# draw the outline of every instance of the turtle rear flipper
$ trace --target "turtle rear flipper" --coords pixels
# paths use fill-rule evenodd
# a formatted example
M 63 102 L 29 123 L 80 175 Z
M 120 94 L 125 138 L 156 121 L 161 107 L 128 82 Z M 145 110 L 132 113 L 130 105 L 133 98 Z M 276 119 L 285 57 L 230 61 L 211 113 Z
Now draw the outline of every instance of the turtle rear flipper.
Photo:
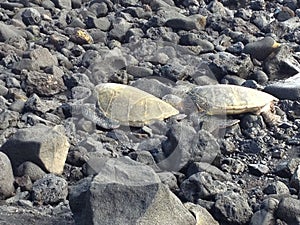
M 72 105 L 72 115 L 81 116 L 86 119 L 92 122 L 98 126 L 104 129 L 115 129 L 119 127 L 120 125 L 120 123 L 118 121 L 111 119 L 107 117 L 93 104 L 89 104 L 85 103 L 87 104 L 76 105 Z

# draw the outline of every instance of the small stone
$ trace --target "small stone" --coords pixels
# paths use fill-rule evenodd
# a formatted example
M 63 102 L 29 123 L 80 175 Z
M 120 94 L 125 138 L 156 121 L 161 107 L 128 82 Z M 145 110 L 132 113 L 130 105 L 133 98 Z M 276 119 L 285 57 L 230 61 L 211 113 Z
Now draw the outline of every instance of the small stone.
M 251 74 L 249 78 L 254 80 L 261 85 L 265 84 L 268 80 L 269 79 L 266 73 L 261 70 L 258 70 L 254 71 L 254 73 L 252 75 Z
M 300 164 L 294 173 L 290 181 L 290 186 L 294 188 L 299 192 L 300 190 Z
M 0 152 L 0 165 L 1 169 L 0 178 L 0 199 L 4 199 L 9 197 L 12 196 L 15 190 L 14 185 L 14 178 L 11 163 L 7 155 L 2 152 Z
M 68 185 L 67 181 L 60 177 L 56 176 L 53 174 L 46 174 L 44 177 L 34 182 L 32 188 L 32 195 L 33 201 L 42 204 L 56 204 L 62 201 L 65 201 L 67 197 L 68 193 Z
M 16 177 L 15 182 L 17 186 L 21 188 L 21 191 L 31 191 L 32 187 L 32 182 L 29 176 L 26 175 L 21 177 Z
M 166 21 L 165 25 L 174 29 L 183 30 L 187 30 L 187 31 L 195 29 L 195 30 L 199 30 L 205 27 L 206 21 L 204 17 L 202 16 L 196 16 L 198 17 L 193 16 L 187 17 L 180 15 L 179 17 L 175 18 L 171 18 Z
M 81 45 L 86 44 L 90 44 L 94 43 L 93 37 L 84 29 L 80 28 L 75 28 L 70 37 L 70 40 L 77 44 Z
M 166 171 L 167 172 L 162 172 L 158 173 L 158 175 L 162 183 L 169 187 L 169 189 L 173 191 L 178 190 L 178 187 L 177 180 L 174 174 L 170 172 Z

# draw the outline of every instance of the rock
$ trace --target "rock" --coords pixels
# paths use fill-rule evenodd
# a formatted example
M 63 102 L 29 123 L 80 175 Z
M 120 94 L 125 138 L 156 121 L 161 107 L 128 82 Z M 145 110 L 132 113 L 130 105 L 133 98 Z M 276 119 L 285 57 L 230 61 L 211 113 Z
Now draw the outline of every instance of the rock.
M 287 224 L 292 225 L 296 225 L 300 223 L 300 200 L 292 198 L 293 197 L 285 197 L 281 199 L 279 203 L 278 208 L 276 211 L 276 216 L 280 219 L 286 222 Z
M 231 180 L 231 176 L 228 174 L 226 174 L 218 168 L 208 163 L 204 162 L 192 162 L 188 168 L 187 173 L 187 177 L 189 177 L 194 174 L 200 172 L 206 172 L 212 176 L 212 178 L 218 180 L 223 181 L 227 181 Z
M 281 177 L 289 178 L 293 177 L 292 176 L 295 172 L 300 164 L 300 159 L 296 158 L 292 158 L 291 160 L 283 162 L 277 165 L 274 171 L 275 174 Z
M 0 152 L 0 165 L 1 169 L 0 180 L 0 199 L 4 199 L 9 197 L 12 196 L 15 190 L 14 185 L 14 178 L 11 163 L 9 159 L 5 153 Z
M 172 91 L 172 89 L 167 85 L 163 83 L 158 80 L 154 79 L 137 79 L 132 85 L 132 86 L 142 90 L 155 96 L 159 98 L 163 98 L 166 95 L 171 93 Z
M 164 172 L 159 172 L 158 175 L 162 183 L 166 185 L 169 189 L 173 191 L 178 190 L 178 186 L 176 177 L 173 173 L 166 171 Z
M 9 110 L 5 109 L 1 112 L 0 113 L 0 130 L 3 130 L 11 126 L 14 126 L 18 120 L 19 114 L 20 113 Z
M 257 176 L 262 176 L 260 175 L 267 174 L 269 171 L 269 169 L 267 165 L 261 164 L 249 164 L 248 167 L 250 173 Z
M 213 199 L 217 194 L 225 192 L 227 188 L 226 184 L 214 178 L 209 174 L 206 172 L 198 172 L 198 173 L 191 175 L 188 179 L 184 180 L 180 186 L 182 192 L 183 192 L 184 196 L 188 201 L 196 203 L 198 202 L 198 199 L 202 199 L 209 200 Z
M 249 43 L 244 47 L 243 52 L 250 55 L 253 58 L 262 61 L 264 60 L 281 45 L 275 41 L 272 37 L 266 37 L 262 39 L 251 43 Z
M 162 144 L 163 151 L 166 157 L 166 158 L 159 162 L 158 161 L 158 166 L 165 170 L 174 171 L 179 171 L 183 167 L 194 157 L 192 149 L 192 143 L 196 135 L 196 131 L 190 126 L 181 122 L 173 125 L 167 133 L 168 140 L 164 141 Z
M 288 78 L 295 75 L 300 72 L 299 67 L 300 69 L 300 65 L 296 59 L 292 57 L 292 48 L 291 50 L 289 46 L 283 45 L 278 49 L 274 55 L 270 55 L 263 63 L 263 69 L 266 73 L 268 76 L 270 80 L 276 80 Z
M 252 75 L 251 74 L 249 78 L 254 80 L 258 83 L 262 85 L 266 84 L 266 83 L 268 80 L 269 79 L 266 73 L 261 70 L 255 70 Z
M 289 194 L 289 188 L 282 182 L 280 181 L 276 181 L 270 184 L 263 190 L 265 194 L 275 194 L 280 195 Z
M 15 38 L 21 36 L 25 36 L 24 32 L 20 30 L 18 30 L 15 26 L 11 25 L 8 25 L 2 22 L 0 22 L 0 41 L 3 42 L 8 41 L 10 39 Z
M 20 165 L 24 162 L 30 161 L 36 164 L 47 171 L 53 173 L 61 174 L 63 170 L 64 164 L 66 160 L 68 150 L 70 145 L 68 142 L 67 137 L 63 134 L 61 130 L 61 126 L 56 126 L 52 128 L 42 125 L 38 125 L 40 126 L 35 126 L 18 130 L 10 139 L 1 146 L 1 151 L 7 154 L 11 160 L 14 170 Z
M 159 178 L 151 168 L 142 164 L 136 162 L 127 158 L 122 158 L 118 159 L 102 159 L 103 166 L 101 172 L 94 177 L 92 181 L 86 180 L 83 184 L 81 181 L 80 187 L 71 187 L 70 192 L 70 205 L 75 218 L 76 224 L 102 224 L 109 225 L 118 224 L 122 225 L 135 224 L 195 224 L 195 219 L 175 196 L 175 195 L 168 190 L 165 185 L 161 184 Z M 127 203 L 129 199 L 132 204 L 128 205 Z M 112 172 L 116 175 L 111 176 Z M 114 216 L 112 216 L 112 209 Z
M 32 197 L 33 201 L 42 204 L 56 204 L 62 201 L 65 201 L 67 197 L 68 193 L 68 185 L 67 181 L 60 177 L 56 176 L 53 174 L 46 174 L 44 177 L 34 182 L 32 188 Z
M 300 85 L 299 84 L 300 79 L 300 75 L 298 72 L 297 74 L 285 80 L 283 81 L 285 82 L 277 82 L 267 85 L 264 89 L 264 91 L 269 93 L 282 100 L 283 99 L 294 100 L 299 100 L 300 98 L 300 93 L 299 89 Z
M 184 205 L 196 218 L 196 225 L 208 225 L 206 224 L 213 225 L 219 225 L 219 224 L 205 208 L 195 204 L 189 202 L 184 204 Z
M 70 0 L 52 0 L 52 1 L 55 5 L 57 8 L 70 10 L 71 8 L 72 10 L 72 1 Z
M 46 48 L 38 48 L 29 52 L 28 57 L 29 58 L 33 61 L 41 68 L 49 67 L 53 66 L 57 66 L 58 65 L 58 61 L 56 57 L 57 56 L 52 55 L 48 49 Z
M 23 78 L 26 85 L 25 87 L 28 94 L 32 94 L 35 93 L 41 96 L 51 96 L 55 94 L 59 93 L 65 90 L 66 89 L 63 81 L 62 76 L 58 76 L 41 72 L 35 71 L 31 71 L 33 72 L 24 72 L 24 76 Z
M 291 178 L 290 182 L 290 186 L 294 188 L 299 192 L 300 190 L 300 165 L 298 165 L 298 167 L 295 171 L 292 177 Z
M 249 205 L 247 201 L 247 199 L 245 195 L 229 190 L 230 191 L 223 192 L 216 196 L 212 214 L 218 221 L 224 221 L 224 223 L 237 224 L 245 224 L 250 221 L 252 214 L 252 210 Z
M 274 213 L 277 208 L 279 201 L 275 199 L 269 198 L 265 200 L 264 201 L 261 205 L 260 209 L 254 213 L 252 217 L 251 218 L 250 225 L 255 225 L 259 224 L 264 225 L 273 225 L 275 220 L 275 216 Z
M 125 38 L 125 36 L 127 32 L 131 27 L 131 24 L 129 23 L 124 19 L 120 17 L 118 17 L 115 22 L 114 20 L 112 24 L 112 29 L 110 30 L 109 35 L 112 39 L 119 40 L 117 41 L 123 42 Z
M 172 18 L 167 19 L 165 23 L 166 26 L 176 30 L 188 30 L 186 31 L 195 30 L 200 30 L 204 28 L 206 23 L 206 18 L 200 15 L 187 17 L 180 14 L 179 15 Z
M 33 163 L 29 161 L 27 161 L 18 166 L 16 173 L 16 175 L 21 177 L 23 176 L 27 176 L 32 180 L 30 181 L 34 182 L 39 179 L 40 179 L 46 174 L 40 167 Z
M 22 14 L 22 19 L 25 25 L 38 25 L 41 21 L 41 15 L 39 11 L 33 8 L 28 8 L 24 10 Z
M 137 78 L 139 78 L 148 77 L 153 75 L 153 70 L 149 68 L 137 66 L 130 65 L 125 69 L 127 69 L 127 73 L 131 74 L 132 75 Z

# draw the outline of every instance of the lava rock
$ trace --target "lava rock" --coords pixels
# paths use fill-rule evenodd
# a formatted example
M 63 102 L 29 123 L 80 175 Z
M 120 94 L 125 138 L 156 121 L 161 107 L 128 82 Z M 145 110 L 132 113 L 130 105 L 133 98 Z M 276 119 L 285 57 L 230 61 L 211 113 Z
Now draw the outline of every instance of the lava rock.
M 61 126 L 57 126 L 52 128 L 42 125 L 27 128 L 21 129 L 16 133 L 6 142 L 2 145 L 0 150 L 8 155 L 11 160 L 14 170 L 21 164 L 26 161 L 30 161 L 38 165 L 47 171 L 55 173 L 60 174 L 62 173 L 64 164 L 66 160 L 67 154 L 70 144 L 69 144 L 66 136 L 62 133 Z
M 46 174 L 44 177 L 34 182 L 32 188 L 32 197 L 33 201 L 40 203 L 47 204 L 56 204 L 62 201 L 65 201 L 67 197 L 68 193 L 68 184 L 66 180 L 53 174 Z

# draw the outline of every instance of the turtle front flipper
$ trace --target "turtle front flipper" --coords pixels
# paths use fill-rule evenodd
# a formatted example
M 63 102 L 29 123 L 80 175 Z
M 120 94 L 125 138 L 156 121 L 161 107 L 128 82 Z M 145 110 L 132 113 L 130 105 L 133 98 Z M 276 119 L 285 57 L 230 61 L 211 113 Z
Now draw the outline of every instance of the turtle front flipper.
M 98 126 L 104 129 L 115 129 L 119 127 L 120 125 L 121 124 L 117 121 L 109 118 L 104 115 L 94 104 L 90 104 L 86 103 L 87 104 L 73 105 L 72 106 L 72 115 L 81 116 L 86 119 L 92 122 Z

